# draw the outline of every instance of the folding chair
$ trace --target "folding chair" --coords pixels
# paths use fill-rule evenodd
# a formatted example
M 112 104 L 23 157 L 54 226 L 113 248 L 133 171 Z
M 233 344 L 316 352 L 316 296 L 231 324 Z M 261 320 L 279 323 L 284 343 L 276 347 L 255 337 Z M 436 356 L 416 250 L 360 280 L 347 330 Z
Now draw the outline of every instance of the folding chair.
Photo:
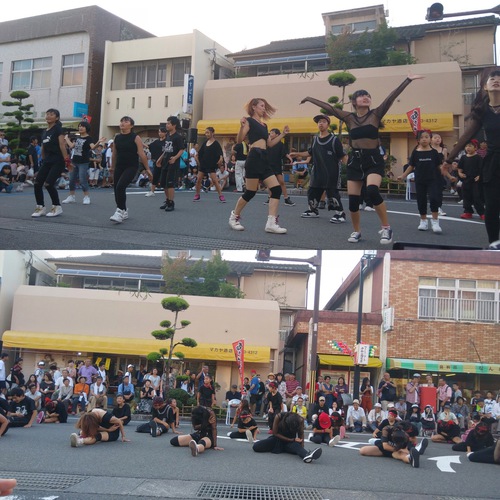
M 236 413 L 236 411 L 239 406 L 241 401 L 238 399 L 233 399 L 228 402 L 227 410 L 226 415 L 226 419 L 225 423 L 226 425 L 230 425 Z

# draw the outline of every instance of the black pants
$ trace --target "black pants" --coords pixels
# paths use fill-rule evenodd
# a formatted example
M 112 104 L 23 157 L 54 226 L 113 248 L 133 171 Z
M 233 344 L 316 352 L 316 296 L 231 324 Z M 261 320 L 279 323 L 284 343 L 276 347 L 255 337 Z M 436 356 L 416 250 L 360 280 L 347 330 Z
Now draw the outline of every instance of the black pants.
M 478 182 L 464 182 L 462 186 L 463 200 L 463 204 L 464 212 L 473 214 L 475 208 L 478 215 L 484 215 L 484 203 L 482 193 L 482 184 Z
M 499 218 L 500 212 L 500 176 L 496 176 L 490 181 L 483 184 L 485 204 L 485 222 L 486 230 L 488 235 L 489 243 L 499 240 L 500 226 Z
M 233 431 L 235 432 L 231 432 L 229 436 L 232 439 L 239 439 L 237 438 L 243 439 L 247 439 L 246 434 L 238 431 Z M 256 431 L 252 431 L 252 435 L 254 432 Z
M 319 444 L 325 443 L 328 444 L 330 440 L 330 435 L 327 433 L 314 433 L 310 440 L 310 441 L 314 443 Z
M 115 201 L 118 208 L 122 210 L 126 210 L 126 190 L 129 185 L 133 180 L 137 172 L 138 167 L 136 165 L 132 166 L 119 166 L 115 169 L 114 174 L 114 187 Z
M 332 203 L 331 200 L 336 200 L 336 210 L 340 211 L 344 211 L 342 204 L 339 189 L 331 187 L 329 188 L 318 188 L 309 186 L 308 191 L 308 201 L 310 206 L 314 208 L 318 206 L 324 191 L 326 191 L 327 198 L 329 206 Z
M 427 197 L 429 201 L 431 212 L 438 212 L 438 210 L 441 205 L 442 201 L 441 178 L 437 180 L 432 179 L 420 181 L 415 183 L 417 203 L 419 214 L 422 216 L 427 214 Z
M 309 453 L 301 444 L 295 441 L 293 442 L 286 442 L 279 440 L 276 436 L 271 436 L 266 439 L 261 440 L 254 443 L 253 448 L 254 452 L 262 452 L 285 453 L 294 454 L 300 456 L 302 459 L 308 455 Z M 279 443 L 277 442 L 282 441 Z
M 59 197 L 55 185 L 57 180 L 61 175 L 65 168 L 64 161 L 54 163 L 44 162 L 39 171 L 34 182 L 34 192 L 37 205 L 44 206 L 44 200 L 43 189 L 44 185 L 50 197 L 51 197 L 52 205 L 56 206 L 60 205 Z
M 163 189 L 168 188 L 176 188 L 176 183 L 178 176 L 178 168 L 174 165 L 169 164 L 166 162 L 164 162 L 161 168 L 160 177 L 160 185 Z
M 475 452 L 468 457 L 471 462 L 486 463 L 492 464 L 496 463 L 494 460 L 494 455 L 495 445 Z

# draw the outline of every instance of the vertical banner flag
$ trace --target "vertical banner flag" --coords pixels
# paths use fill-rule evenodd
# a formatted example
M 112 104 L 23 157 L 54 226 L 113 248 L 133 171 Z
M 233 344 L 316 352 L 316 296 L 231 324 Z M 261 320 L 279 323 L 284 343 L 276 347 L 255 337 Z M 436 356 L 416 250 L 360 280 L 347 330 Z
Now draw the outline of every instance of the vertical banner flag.
M 416 135 L 418 130 L 421 130 L 421 112 L 420 107 L 418 107 L 411 110 L 406 113 L 411 127 L 415 135 Z
M 232 343 L 234 353 L 240 377 L 241 389 L 244 392 L 244 339 Z

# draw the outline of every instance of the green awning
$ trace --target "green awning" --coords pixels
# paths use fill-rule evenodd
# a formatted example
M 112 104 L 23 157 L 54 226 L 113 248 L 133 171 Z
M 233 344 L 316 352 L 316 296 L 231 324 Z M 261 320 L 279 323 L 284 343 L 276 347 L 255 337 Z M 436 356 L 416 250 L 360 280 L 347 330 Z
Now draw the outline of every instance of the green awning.
M 466 373 L 489 374 L 500 375 L 500 364 L 476 363 L 471 363 L 447 361 L 419 360 L 404 359 L 398 358 L 387 358 L 386 362 L 387 366 L 387 369 L 405 369 L 419 371 Z

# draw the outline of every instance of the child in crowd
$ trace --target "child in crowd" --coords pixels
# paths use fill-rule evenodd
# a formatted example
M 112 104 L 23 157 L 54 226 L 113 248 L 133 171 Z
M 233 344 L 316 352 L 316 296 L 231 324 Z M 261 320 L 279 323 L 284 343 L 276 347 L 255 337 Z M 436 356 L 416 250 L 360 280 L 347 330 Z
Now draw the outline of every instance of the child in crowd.
M 473 215 L 474 207 L 480 218 L 484 220 L 484 211 L 485 213 L 482 191 L 481 177 L 482 159 L 477 153 L 478 145 L 478 140 L 472 139 L 465 147 L 466 154 L 461 157 L 458 164 L 458 174 L 462 182 L 463 204 L 464 212 L 461 216 L 462 219 L 471 219 Z
M 427 198 L 429 198 L 430 207 L 432 216 L 431 223 L 431 228 L 434 233 L 441 233 L 442 231 L 438 221 L 442 180 L 440 167 L 443 162 L 443 155 L 437 152 L 431 145 L 431 133 L 426 130 L 421 130 L 417 132 L 417 139 L 418 145 L 413 151 L 411 155 L 408 168 L 404 171 L 403 175 L 399 176 L 397 180 L 404 180 L 411 172 L 415 171 L 415 185 L 417 200 L 417 205 L 420 216 L 420 223 L 417 230 L 424 231 L 428 231 L 427 208 Z
M 11 193 L 13 188 L 13 181 L 12 168 L 10 164 L 5 164 L 1 167 L 0 172 L 0 192 Z
M 424 435 L 432 436 L 435 431 L 436 427 L 436 422 L 433 409 L 431 405 L 426 405 L 423 412 L 421 416 L 422 431 Z

